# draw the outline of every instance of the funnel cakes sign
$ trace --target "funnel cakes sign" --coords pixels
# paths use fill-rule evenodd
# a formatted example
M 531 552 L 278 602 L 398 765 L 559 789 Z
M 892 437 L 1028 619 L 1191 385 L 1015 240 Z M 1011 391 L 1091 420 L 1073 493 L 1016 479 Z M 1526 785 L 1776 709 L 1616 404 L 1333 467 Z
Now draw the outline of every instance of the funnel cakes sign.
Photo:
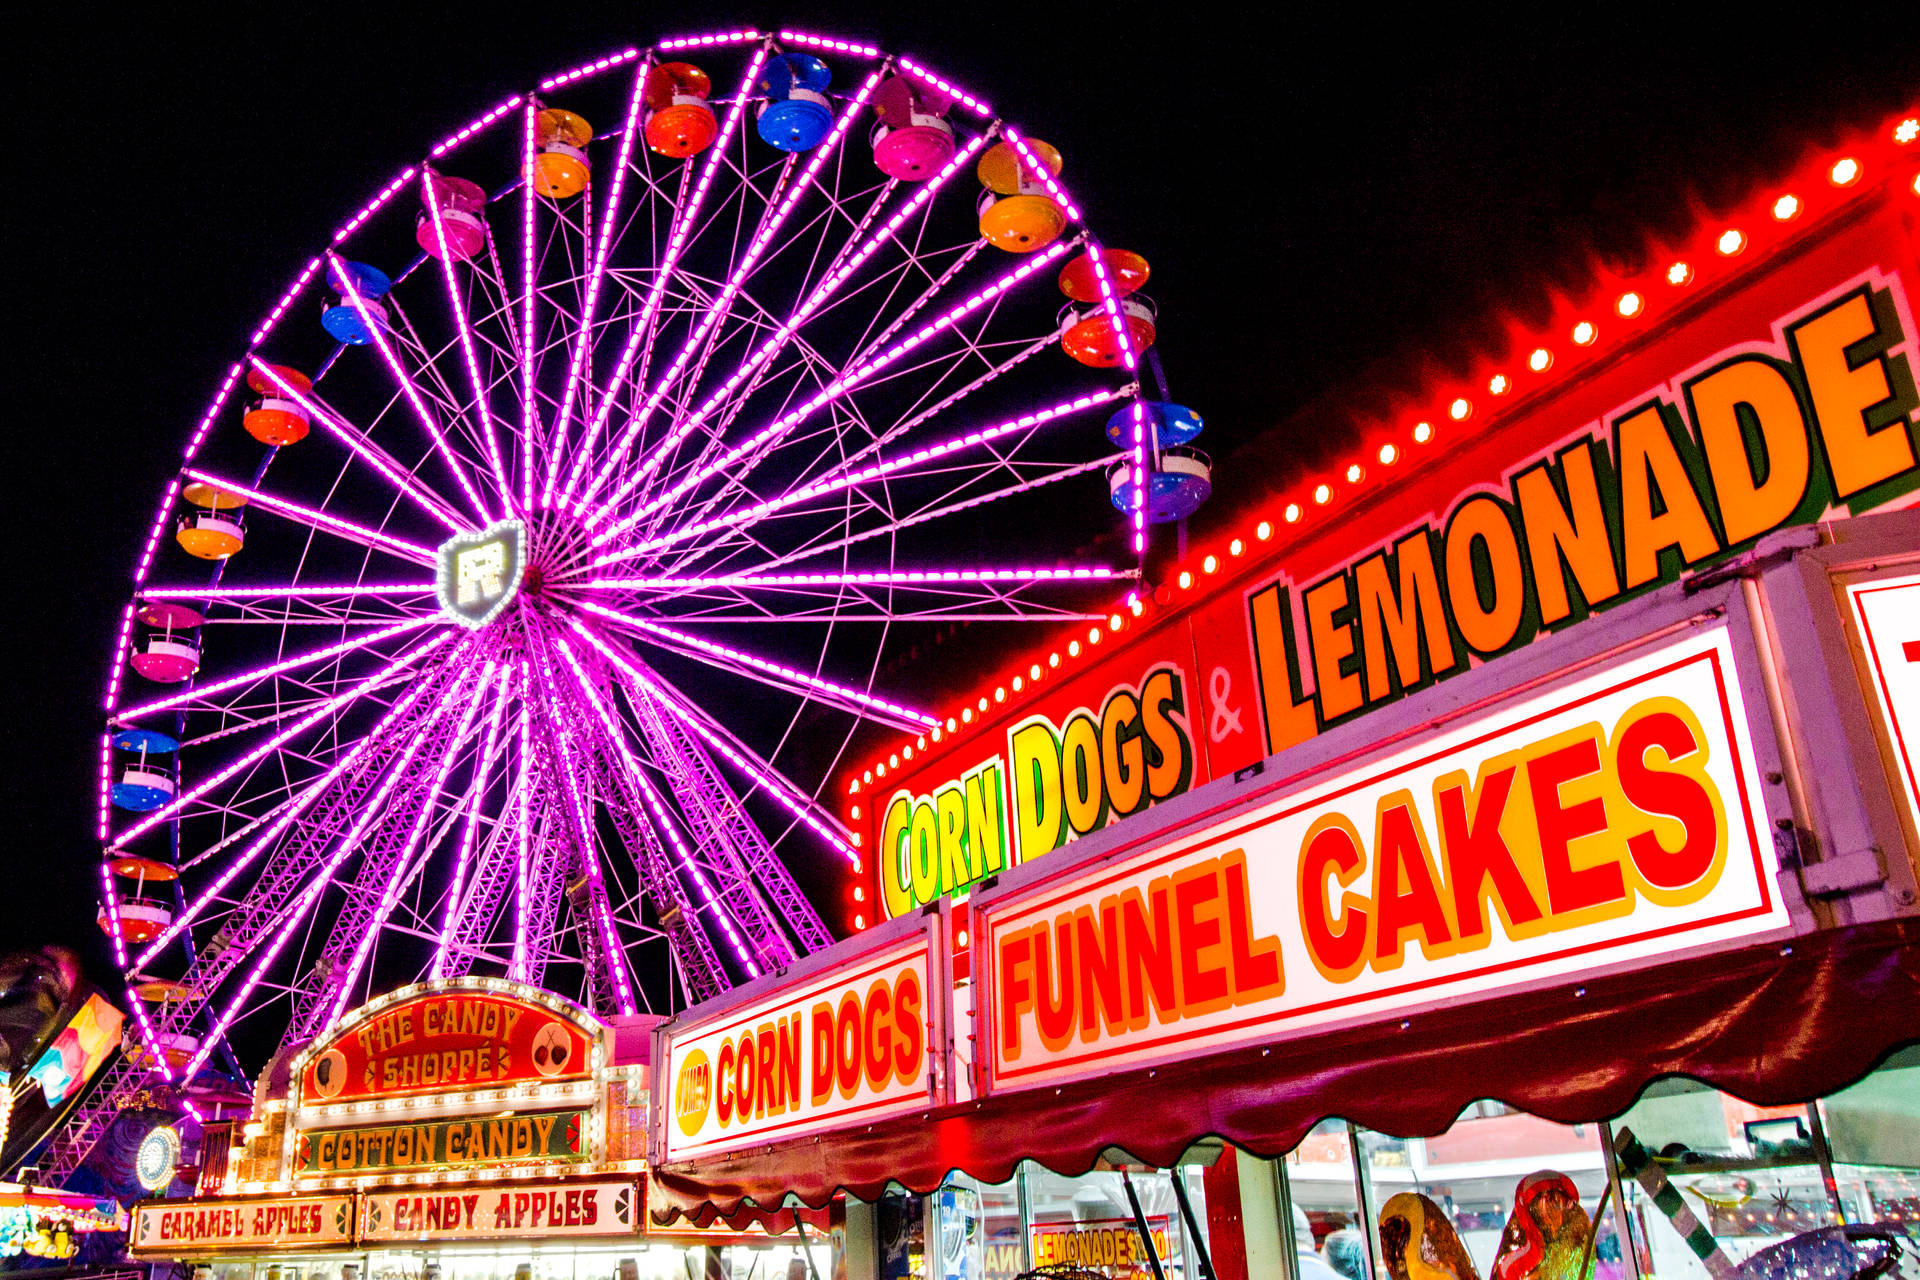
M 583 1078 L 591 1072 L 591 1050 L 597 1029 L 578 1020 L 579 1014 L 559 1002 L 521 996 L 500 985 L 501 990 L 470 985 L 411 988 L 369 1005 L 313 1046 L 299 1069 L 300 1097 L 305 1104 L 327 1104 L 393 1096 L 500 1088 L 516 1084 L 553 1082 Z

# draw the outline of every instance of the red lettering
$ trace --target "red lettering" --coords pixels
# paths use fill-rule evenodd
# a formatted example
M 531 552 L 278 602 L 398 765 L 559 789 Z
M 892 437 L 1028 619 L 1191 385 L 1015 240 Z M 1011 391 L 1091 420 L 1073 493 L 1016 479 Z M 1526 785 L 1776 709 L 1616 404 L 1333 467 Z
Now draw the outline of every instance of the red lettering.
M 1327 893 L 1327 878 L 1331 872 L 1344 887 L 1360 875 L 1366 862 L 1353 832 L 1341 823 L 1330 823 L 1312 836 L 1301 854 L 1299 900 L 1303 931 L 1316 967 L 1332 979 L 1345 981 L 1364 960 L 1370 916 L 1363 896 L 1349 893 L 1344 897 L 1343 923 L 1337 926 Z
M 1599 774 L 1600 758 L 1596 740 L 1588 737 L 1526 762 L 1541 844 L 1549 908 L 1556 917 L 1625 898 L 1626 889 L 1617 859 L 1578 869 L 1573 865 L 1571 847 L 1574 841 L 1606 831 L 1608 821 L 1603 802 L 1596 796 L 1568 805 L 1559 796 L 1562 785 Z
M 1032 950 L 1029 932 L 1021 930 L 1000 939 L 997 969 L 1002 990 L 1000 1043 L 1002 1059 L 1009 1061 L 1016 1060 L 1020 1055 L 1019 1015 L 1033 1007 L 1033 987 L 1030 975 L 1032 964 Z
M 858 996 L 853 992 L 847 992 L 840 999 L 836 1021 L 836 1083 L 843 1099 L 851 1099 L 857 1090 L 861 1074 L 862 1013 Z
M 1244 850 L 1236 850 L 1221 859 L 1222 876 L 1226 892 L 1226 909 L 1230 942 L 1230 966 L 1233 977 L 1234 1001 L 1236 1005 L 1279 995 L 1285 990 L 1278 937 L 1270 935 L 1254 938 Z
M 879 1090 L 885 1087 L 893 1073 L 891 1058 L 891 1022 L 893 1011 L 892 992 L 885 978 L 875 981 L 867 992 L 863 1038 L 865 1076 L 870 1089 Z
M 905 970 L 897 977 L 894 992 L 895 1055 L 894 1060 L 895 1076 L 903 1083 L 911 1083 L 917 1076 L 922 1060 L 924 1030 L 921 1017 L 922 994 L 920 977 L 913 970 Z
M 1075 1018 L 1073 984 L 1073 933 L 1070 919 L 1059 922 L 1053 933 L 1053 945 L 1049 947 L 1049 927 L 1044 923 L 1033 928 L 1036 991 L 1038 998 L 1035 1014 L 1036 1025 L 1043 1044 L 1056 1051 L 1065 1045 L 1072 1036 Z
M 1173 890 L 1176 922 L 1179 936 L 1182 1016 L 1189 1017 L 1225 1005 L 1231 996 L 1225 963 L 1202 964 L 1202 954 L 1221 946 L 1223 934 L 1220 916 L 1220 887 L 1216 864 L 1211 862 L 1185 870 L 1175 875 Z
M 718 1121 L 723 1128 L 730 1123 L 735 1104 L 734 1084 L 735 1078 L 734 1066 L 735 1050 L 732 1041 L 723 1041 L 717 1057 L 716 1068 L 716 1108 Z
M 1655 889 L 1678 890 L 1694 883 L 1709 872 L 1719 849 L 1719 826 L 1712 797 L 1696 778 L 1682 772 L 1654 769 L 1647 764 L 1646 754 L 1657 747 L 1671 764 L 1695 755 L 1701 748 L 1689 724 L 1672 712 L 1654 712 L 1630 724 L 1617 739 L 1619 782 L 1629 802 L 1644 813 L 1668 816 L 1680 822 L 1683 832 L 1680 848 L 1669 852 L 1652 829 L 1628 836 L 1628 851 L 1639 874 Z
M 1128 888 L 1120 896 L 1123 944 L 1128 966 L 1126 974 L 1128 1025 L 1135 1030 L 1147 1026 L 1149 999 L 1155 1012 L 1163 1017 L 1177 1005 L 1174 963 L 1175 938 L 1171 917 L 1169 880 L 1163 877 L 1150 882 L 1145 902 L 1137 889 Z
M 1424 953 L 1451 941 L 1452 935 L 1416 827 L 1416 821 L 1409 805 L 1402 803 L 1387 807 L 1379 814 L 1375 856 L 1375 888 L 1372 900 L 1377 917 L 1374 953 L 1376 967 L 1396 967 L 1402 962 L 1402 936 L 1408 929 L 1418 930 Z
M 835 1021 L 832 1005 L 821 1001 L 812 1009 L 812 1069 L 810 1075 L 810 1103 L 817 1108 L 828 1100 L 833 1088 L 835 1064 Z

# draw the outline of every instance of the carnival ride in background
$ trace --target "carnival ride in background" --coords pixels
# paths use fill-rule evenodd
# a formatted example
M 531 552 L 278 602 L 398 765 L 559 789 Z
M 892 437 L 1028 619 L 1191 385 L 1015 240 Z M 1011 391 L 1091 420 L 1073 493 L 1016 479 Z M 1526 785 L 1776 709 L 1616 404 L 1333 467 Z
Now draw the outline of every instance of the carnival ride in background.
M 125 1048 L 40 1160 L 48 1182 L 70 1175 L 127 1100 L 171 1094 L 189 1111 L 206 1073 L 242 1074 L 232 1045 L 301 1044 L 370 994 L 410 981 L 488 972 L 570 993 L 607 1016 L 677 1007 L 778 969 L 867 919 L 823 919 L 787 864 L 835 858 L 860 871 L 861 841 L 814 799 L 861 720 L 941 737 L 935 718 L 878 687 L 884 654 L 917 626 L 1104 617 L 1138 569 L 1055 561 L 1084 539 L 1100 502 L 1073 517 L 1062 482 L 1101 474 L 1139 557 L 1149 523 L 1190 515 L 1210 487 L 1196 414 L 1165 399 L 1144 257 L 1100 245 L 1062 179 L 1063 157 L 924 64 L 856 41 L 733 30 L 618 51 L 495 105 L 385 184 L 301 270 L 250 335 L 188 439 L 140 554 L 114 646 L 99 754 L 100 920 L 134 997 Z

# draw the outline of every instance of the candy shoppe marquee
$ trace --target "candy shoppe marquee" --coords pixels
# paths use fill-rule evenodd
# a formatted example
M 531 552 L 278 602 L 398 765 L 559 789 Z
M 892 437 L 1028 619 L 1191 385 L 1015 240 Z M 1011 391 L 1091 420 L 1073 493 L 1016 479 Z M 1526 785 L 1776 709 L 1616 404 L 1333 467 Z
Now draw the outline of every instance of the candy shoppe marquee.
M 1825 157 L 1655 270 L 1560 307 L 1555 334 L 1517 335 L 1518 363 L 1433 392 L 1349 465 L 1206 543 L 1159 588 L 1000 674 L 924 736 L 898 741 L 842 779 L 841 799 L 883 920 L 832 950 L 678 1018 L 656 1032 L 655 1212 L 877 1192 L 890 1180 L 928 1191 L 953 1167 L 998 1182 L 1030 1155 L 1071 1174 L 1113 1148 L 1164 1166 L 1206 1134 L 1275 1155 L 1329 1114 L 1395 1133 L 1437 1132 L 1498 1078 L 1502 1100 L 1564 1121 L 1618 1114 L 1650 1079 L 1683 1072 L 1754 1100 L 1800 1101 L 1849 1082 L 1912 1033 L 1873 1013 L 1920 999 L 1915 692 L 1920 674 L 1920 396 L 1915 385 L 1919 127 Z

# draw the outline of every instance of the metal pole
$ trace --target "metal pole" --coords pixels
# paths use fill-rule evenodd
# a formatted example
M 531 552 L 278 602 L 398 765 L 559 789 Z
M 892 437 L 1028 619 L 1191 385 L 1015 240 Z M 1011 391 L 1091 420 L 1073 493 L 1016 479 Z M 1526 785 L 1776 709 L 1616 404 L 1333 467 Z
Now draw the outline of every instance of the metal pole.
M 1183 1167 L 1176 1167 L 1170 1171 L 1174 1192 L 1199 1268 L 1200 1273 L 1204 1280 L 1217 1280 L 1205 1241 L 1191 1203 L 1189 1193 L 1185 1183 L 1185 1172 Z
M 794 1208 L 795 1218 L 795 1228 L 801 1243 L 801 1250 L 809 1272 L 814 1280 L 819 1280 L 819 1274 L 813 1260 L 810 1247 L 798 1206 Z
M 1362 1134 L 1350 1120 L 1347 1129 L 1354 1163 L 1356 1196 L 1363 1222 L 1363 1231 L 1368 1253 L 1370 1274 L 1376 1276 L 1384 1274 L 1383 1253 L 1379 1237 L 1379 1225 L 1376 1218 L 1370 1167 L 1370 1156 L 1364 1143 Z
M 1157 1251 L 1136 1189 L 1124 1167 L 1121 1171 L 1124 1189 L 1128 1197 L 1138 1233 L 1142 1242 L 1155 1280 L 1166 1280 L 1166 1275 Z
M 1286 1167 L 1286 1158 L 1282 1156 L 1271 1162 L 1276 1217 L 1276 1239 L 1282 1245 L 1279 1258 L 1282 1280 L 1302 1280 L 1300 1272 L 1300 1255 L 1303 1243 L 1297 1237 L 1294 1220 L 1294 1207 L 1289 1176 Z M 1305 1246 L 1309 1253 L 1314 1249 L 1310 1230 Z
M 1638 1247 L 1633 1237 L 1632 1226 L 1634 1215 L 1630 1212 L 1621 1179 L 1614 1143 L 1614 1133 L 1610 1122 L 1601 1122 L 1599 1126 L 1608 1182 L 1611 1189 L 1617 1222 L 1617 1231 L 1632 1280 L 1644 1280 L 1640 1267 Z M 1596 1219 L 1593 1228 L 1596 1240 L 1601 1223 Z
M 1824 1123 L 1819 1110 L 1819 1103 L 1815 1101 L 1807 1104 L 1805 1109 L 1810 1123 L 1813 1149 L 1837 1225 L 1846 1225 L 1848 1220 L 1838 1187 Z
M 1027 1163 L 1023 1161 L 1016 1169 L 1016 1187 L 1021 1239 L 1022 1271 L 1031 1270 L 1033 1266 L 1032 1245 L 1033 1215 Z

